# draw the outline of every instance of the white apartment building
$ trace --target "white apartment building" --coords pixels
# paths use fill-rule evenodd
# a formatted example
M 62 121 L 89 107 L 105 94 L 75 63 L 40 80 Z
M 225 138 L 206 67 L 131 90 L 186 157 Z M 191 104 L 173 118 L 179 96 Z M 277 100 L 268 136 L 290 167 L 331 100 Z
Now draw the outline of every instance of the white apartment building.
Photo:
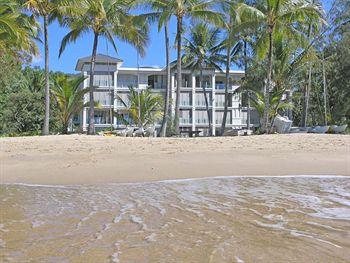
M 121 114 L 126 118 L 128 118 L 125 106 L 118 98 L 118 96 L 127 102 L 128 95 L 130 86 L 137 87 L 150 87 L 153 92 L 165 95 L 166 85 L 166 68 L 146 67 L 133 68 L 123 67 L 123 61 L 114 57 L 98 54 L 96 60 L 94 82 L 94 86 L 98 87 L 94 93 L 94 99 L 102 105 L 102 109 L 95 109 L 95 126 L 97 130 L 112 127 L 118 129 L 124 127 L 122 123 L 118 121 L 116 115 Z M 182 82 L 180 86 L 180 130 L 202 131 L 202 135 L 208 135 L 208 118 L 206 110 L 203 90 L 199 86 L 199 78 L 198 73 L 183 69 Z M 225 73 L 217 70 L 211 69 L 204 70 L 204 82 L 209 100 L 210 112 L 213 124 L 213 134 L 217 133 L 220 129 L 224 111 L 224 101 Z M 227 128 L 239 128 L 246 127 L 246 118 L 241 106 L 241 95 L 233 92 L 238 88 L 240 79 L 244 76 L 244 71 L 235 70 L 231 70 L 231 82 L 229 86 L 230 97 L 229 102 L 229 109 L 227 117 Z M 76 69 L 88 77 L 84 82 L 84 87 L 89 87 L 89 77 L 90 61 L 91 57 L 86 57 L 78 60 Z M 178 86 L 176 82 L 176 70 L 172 70 L 171 79 L 171 99 L 173 103 L 172 110 L 175 111 L 176 90 Z M 79 122 L 83 131 L 86 131 L 89 123 L 88 112 L 88 108 L 84 108 L 82 113 L 79 117 Z M 89 94 L 85 94 L 85 102 L 89 102 Z M 161 119 L 159 123 L 155 123 L 156 127 L 160 127 Z M 113 117 L 111 118 L 111 109 L 113 109 Z

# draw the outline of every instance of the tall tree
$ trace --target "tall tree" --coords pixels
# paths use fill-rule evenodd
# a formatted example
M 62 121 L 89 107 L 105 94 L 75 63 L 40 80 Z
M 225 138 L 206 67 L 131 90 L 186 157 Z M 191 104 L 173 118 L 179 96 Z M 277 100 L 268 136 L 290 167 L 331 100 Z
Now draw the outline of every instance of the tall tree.
M 267 71 L 266 82 L 263 89 L 265 107 L 262 126 L 262 130 L 267 133 L 269 132 L 269 122 L 270 102 L 269 95 L 274 85 L 273 76 L 273 67 L 274 59 L 273 55 L 274 49 L 274 40 L 284 35 L 297 37 L 302 33 L 298 30 L 296 30 L 295 25 L 298 24 L 304 25 L 320 21 L 322 14 L 321 7 L 318 5 L 306 0 L 291 1 L 267 0 L 258 1 L 257 7 L 265 16 L 261 25 L 262 29 L 262 33 L 258 41 L 258 47 L 257 52 L 260 58 L 267 58 Z
M 117 47 L 114 40 L 114 36 L 133 45 L 138 49 L 141 55 L 143 55 L 148 39 L 148 28 L 147 24 L 142 17 L 130 14 L 130 10 L 134 3 L 126 0 L 87 0 L 81 3 L 79 14 L 65 17 L 62 22 L 62 24 L 69 27 L 70 31 L 62 40 L 59 54 L 61 55 L 68 43 L 76 41 L 75 40 L 88 32 L 92 32 L 94 37 L 92 51 L 89 74 L 90 74 L 89 85 L 90 91 L 89 122 L 88 135 L 95 135 L 94 114 L 94 79 L 96 55 L 100 36 L 106 38 L 112 45 L 117 53 Z
M 221 15 L 214 11 L 209 9 L 215 4 L 211 1 L 199 0 L 171 0 L 168 4 L 163 16 L 166 17 L 175 16 L 177 20 L 176 47 L 177 45 L 177 68 L 176 72 L 177 76 L 176 80 L 177 84 L 176 95 L 175 111 L 174 122 L 175 133 L 178 135 L 180 133 L 179 124 L 179 116 L 180 90 L 182 83 L 182 65 L 181 61 L 182 53 L 182 40 L 184 29 L 184 21 L 186 18 L 201 19 L 214 24 L 222 24 L 222 20 Z
M 224 27 L 225 31 L 225 38 L 222 44 L 226 52 L 226 60 L 225 83 L 225 96 L 224 113 L 222 122 L 221 127 L 221 134 L 223 134 L 226 126 L 227 112 L 228 112 L 229 96 L 230 69 L 232 62 L 233 57 L 241 50 L 242 44 L 239 40 L 240 38 L 240 33 L 247 29 L 253 25 L 255 26 L 258 21 L 264 17 L 264 14 L 253 6 L 250 6 L 242 2 L 235 0 L 231 0 L 227 1 L 223 1 L 222 8 L 225 19 Z
M 145 14 L 146 17 L 151 19 L 151 21 L 155 19 L 158 21 L 158 32 L 164 27 L 165 44 L 166 70 L 166 85 L 165 100 L 163 112 L 163 117 L 161 127 L 159 134 L 161 137 L 165 137 L 167 133 L 168 122 L 171 118 L 170 98 L 171 94 L 171 76 L 170 55 L 170 51 L 169 28 L 169 23 L 170 17 L 172 13 L 168 10 L 170 6 L 171 0 L 150 0 L 148 3 L 154 12 Z
M 40 27 L 33 17 L 21 12 L 21 5 L 16 1 L 0 0 L 0 45 L 1 55 L 6 53 L 11 55 L 18 56 L 22 53 L 29 55 L 37 55 L 38 52 L 37 47 L 34 41 L 38 36 L 39 31 Z
M 72 1 L 64 0 L 22 0 L 24 7 L 31 11 L 35 16 L 42 17 L 44 22 L 43 28 L 44 30 L 44 43 L 45 65 L 45 115 L 44 122 L 42 130 L 42 135 L 49 135 L 49 126 L 50 104 L 50 91 L 49 68 L 49 36 L 48 29 L 49 23 L 59 16 L 59 15 L 64 13 L 69 14 L 78 10 L 74 4 L 76 3 L 76 0 L 70 0 Z
M 184 50 L 184 54 L 182 58 L 185 68 L 189 68 L 193 71 L 199 71 L 199 84 L 203 91 L 208 119 L 209 135 L 212 135 L 212 119 L 211 112 L 209 108 L 209 104 L 206 87 L 203 84 L 203 70 L 208 68 L 220 70 L 221 71 L 220 65 L 224 62 L 225 57 L 220 53 L 220 29 L 216 28 L 212 28 L 207 24 L 203 23 L 199 23 L 192 27 L 190 32 L 189 37 L 185 38 Z M 213 89 L 215 84 L 214 82 L 212 87 Z

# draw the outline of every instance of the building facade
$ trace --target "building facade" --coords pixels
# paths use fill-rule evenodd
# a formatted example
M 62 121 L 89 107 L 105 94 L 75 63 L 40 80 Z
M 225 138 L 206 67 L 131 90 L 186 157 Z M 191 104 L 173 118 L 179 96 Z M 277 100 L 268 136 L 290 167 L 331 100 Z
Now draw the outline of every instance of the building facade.
M 94 93 L 94 100 L 98 102 L 102 105 L 102 109 L 95 109 L 95 125 L 96 129 L 104 129 L 112 127 L 116 129 L 125 127 L 123 123 L 118 120 L 117 115 L 123 115 L 124 118 L 128 119 L 126 108 L 118 97 L 122 98 L 124 102 L 128 103 L 129 86 L 143 88 L 150 87 L 152 92 L 165 95 L 166 87 L 166 68 L 149 67 L 129 68 L 122 66 L 123 61 L 119 59 L 104 55 L 98 54 L 96 60 L 94 80 L 94 86 L 97 87 Z M 201 135 L 206 135 L 209 133 L 208 126 L 208 118 L 205 103 L 205 99 L 203 91 L 199 84 L 199 74 L 186 69 L 182 71 L 182 82 L 180 86 L 180 129 L 183 131 L 202 131 Z M 212 69 L 208 69 L 203 72 L 204 77 L 203 84 L 206 88 L 212 122 L 212 131 L 215 135 L 220 129 L 224 112 L 225 92 L 225 73 Z M 231 70 L 231 80 L 229 86 L 229 103 L 226 128 L 242 128 L 247 126 L 246 121 L 246 115 L 241 105 L 241 94 L 233 92 L 239 87 L 239 82 L 244 75 L 244 71 Z M 89 84 L 90 57 L 86 57 L 78 60 L 76 69 L 86 76 L 83 86 L 88 88 Z M 172 70 L 171 79 L 171 91 L 172 111 L 175 112 L 176 90 L 178 86 L 176 82 L 176 71 Z M 89 108 L 84 108 L 78 120 L 83 131 L 87 130 L 89 119 Z M 85 94 L 84 102 L 89 102 L 89 94 Z M 160 127 L 161 119 L 159 123 L 155 123 L 156 127 Z

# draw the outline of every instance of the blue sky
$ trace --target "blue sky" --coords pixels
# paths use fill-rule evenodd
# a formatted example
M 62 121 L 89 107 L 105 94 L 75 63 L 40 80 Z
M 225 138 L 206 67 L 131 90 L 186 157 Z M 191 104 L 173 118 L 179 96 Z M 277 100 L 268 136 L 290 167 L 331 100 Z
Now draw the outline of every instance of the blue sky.
M 71 73 L 75 73 L 75 66 L 78 58 L 91 55 L 93 35 L 91 33 L 83 36 L 74 43 L 67 46 L 61 58 L 57 58 L 61 40 L 68 31 L 68 29 L 60 27 L 56 21 L 49 26 L 50 70 Z M 150 35 L 150 41 L 146 51 L 146 56 L 140 59 L 140 66 L 165 66 L 165 56 L 164 31 L 158 32 L 157 25 L 155 24 L 151 26 Z M 109 55 L 125 60 L 123 66 L 131 67 L 135 67 L 137 62 L 137 54 L 135 49 L 130 45 L 116 39 L 118 49 L 118 53 L 115 52 L 109 44 L 108 47 L 108 51 Z M 43 67 L 44 63 L 43 56 L 44 56 L 43 45 L 39 42 L 40 56 L 33 59 L 32 66 L 38 66 Z M 170 21 L 170 42 L 173 47 L 174 44 L 176 29 L 175 18 Z M 101 38 L 98 47 L 98 53 L 102 53 L 106 54 L 107 45 L 105 39 Z M 175 49 L 172 47 L 171 59 L 175 59 L 176 55 Z M 322 0 L 326 8 L 330 6 L 330 1 Z

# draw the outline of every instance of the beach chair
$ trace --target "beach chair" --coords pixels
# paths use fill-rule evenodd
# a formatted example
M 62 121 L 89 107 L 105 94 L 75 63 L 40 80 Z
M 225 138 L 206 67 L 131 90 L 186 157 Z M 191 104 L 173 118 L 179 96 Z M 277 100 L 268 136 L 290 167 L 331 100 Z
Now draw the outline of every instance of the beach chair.
M 142 128 L 140 128 L 136 130 L 133 135 L 136 137 L 144 137 L 145 133 L 145 130 Z
M 121 130 L 117 130 L 115 133 L 117 136 L 126 137 L 127 129 L 123 129 Z
M 155 126 L 151 126 L 147 128 L 144 133 L 146 135 L 144 136 L 151 137 L 155 137 Z
M 134 127 L 128 127 L 126 130 L 126 137 L 133 137 L 134 129 Z

